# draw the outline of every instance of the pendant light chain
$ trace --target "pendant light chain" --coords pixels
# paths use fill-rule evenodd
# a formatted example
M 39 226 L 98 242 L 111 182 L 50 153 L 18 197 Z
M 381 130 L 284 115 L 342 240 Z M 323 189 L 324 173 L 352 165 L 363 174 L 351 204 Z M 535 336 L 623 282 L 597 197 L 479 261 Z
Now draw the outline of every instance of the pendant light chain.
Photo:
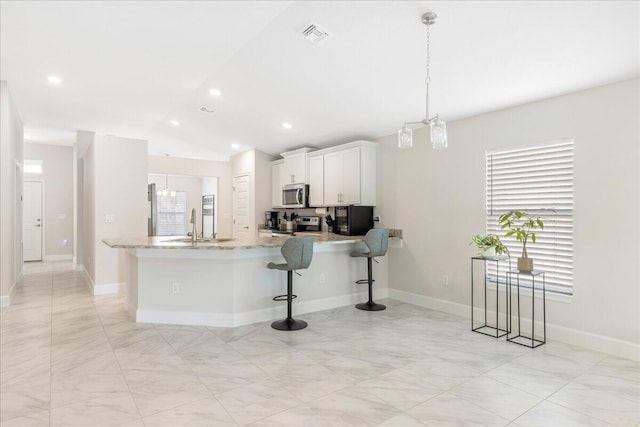
M 426 76 L 427 74 L 426 81 L 428 85 L 430 82 L 430 25 L 426 25 L 427 36 L 426 38 L 427 42 L 426 57 L 427 58 L 426 65 Z
M 430 75 L 430 25 L 426 25 L 427 36 L 426 38 L 427 42 L 426 57 L 426 110 L 426 116 L 425 120 L 428 121 L 430 117 L 429 116 L 429 97 Z

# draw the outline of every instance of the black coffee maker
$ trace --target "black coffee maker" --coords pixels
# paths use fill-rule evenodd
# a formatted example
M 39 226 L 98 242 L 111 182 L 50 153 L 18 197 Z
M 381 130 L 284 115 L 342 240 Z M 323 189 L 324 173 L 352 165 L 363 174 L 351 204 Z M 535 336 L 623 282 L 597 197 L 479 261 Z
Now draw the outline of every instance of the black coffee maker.
M 278 211 L 265 211 L 265 228 L 267 229 L 276 230 L 279 228 L 278 221 Z

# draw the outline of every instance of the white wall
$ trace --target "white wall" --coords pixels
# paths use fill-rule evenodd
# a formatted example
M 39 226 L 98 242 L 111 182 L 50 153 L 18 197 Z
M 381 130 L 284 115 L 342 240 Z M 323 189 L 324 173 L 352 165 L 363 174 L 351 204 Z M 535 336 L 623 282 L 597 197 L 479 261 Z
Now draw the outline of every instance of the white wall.
M 255 153 L 255 224 L 264 224 L 265 220 L 264 212 L 268 210 L 272 210 L 272 195 L 271 186 L 272 182 L 271 177 L 271 162 L 275 157 L 266 153 L 256 150 Z
M 73 250 L 73 158 L 73 147 L 59 145 L 25 144 L 24 149 L 24 157 L 30 159 L 39 159 L 43 161 L 43 174 L 24 174 L 25 180 L 42 180 L 44 184 L 44 213 L 43 217 L 44 237 L 44 260 L 67 255 L 71 261 Z M 62 243 L 66 240 L 68 242 L 66 246 Z
M 404 229 L 404 250 L 390 252 L 390 287 L 426 297 L 435 303 L 468 306 L 470 302 L 470 257 L 475 251 L 468 244 L 472 235 L 484 231 L 485 207 L 484 153 L 488 150 L 542 143 L 568 138 L 575 139 L 574 200 L 574 295 L 570 303 L 547 299 L 547 322 L 549 335 L 587 345 L 616 346 L 621 353 L 637 350 L 640 339 L 639 209 L 640 181 L 639 80 L 634 79 L 448 123 L 449 147 L 446 151 L 433 151 L 425 127 L 414 132 L 414 149 L 399 151 L 395 135 L 380 139 L 379 174 L 382 196 L 376 213 L 382 216 L 383 226 Z M 441 286 L 441 277 L 449 275 L 449 286 Z
M 233 232 L 232 223 L 232 185 L 231 162 L 178 158 L 163 156 L 148 156 L 148 163 L 149 173 L 183 175 L 205 176 L 218 178 L 218 193 L 216 200 L 218 217 L 217 222 L 217 227 L 218 237 L 231 237 Z
M 96 293 L 116 291 L 119 284 L 126 282 L 125 257 L 124 251 L 115 250 L 102 243 L 102 239 L 124 237 L 147 237 L 147 141 L 133 139 L 96 135 L 93 142 L 85 152 L 83 165 L 84 171 L 84 235 L 85 267 L 94 287 Z M 115 222 L 106 222 L 106 215 L 114 215 Z
M 0 306 L 9 305 L 16 283 L 20 279 L 22 272 L 22 177 L 23 153 L 23 125 L 15 105 L 11 97 L 6 81 L 0 81 L 0 237 Z
M 76 269 L 80 271 L 84 270 L 85 258 L 85 225 L 84 220 L 85 200 L 85 171 L 84 173 L 85 153 L 92 143 L 95 137 L 95 132 L 85 131 L 77 131 L 76 136 L 75 152 L 76 154 L 75 158 L 76 178 L 77 180 L 75 189 L 76 191 L 75 213 L 76 219 L 76 232 L 74 242 L 74 261 L 76 265 Z

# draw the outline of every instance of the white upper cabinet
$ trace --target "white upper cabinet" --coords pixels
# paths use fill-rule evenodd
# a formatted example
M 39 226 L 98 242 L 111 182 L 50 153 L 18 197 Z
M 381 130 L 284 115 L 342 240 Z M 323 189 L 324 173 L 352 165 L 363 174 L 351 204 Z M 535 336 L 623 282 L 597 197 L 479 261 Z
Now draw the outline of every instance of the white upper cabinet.
M 324 206 L 355 205 L 376 206 L 376 178 L 377 144 L 365 141 L 354 142 L 329 149 L 323 150 L 324 154 Z
M 307 170 L 307 153 L 313 149 L 310 148 L 303 148 L 280 154 L 284 157 L 283 181 L 283 185 L 298 183 L 308 183 Z
M 309 193 L 309 205 L 313 207 L 320 206 L 324 206 L 324 156 L 320 155 L 318 156 L 309 156 L 308 163 Z
M 271 162 L 272 178 L 272 208 L 282 208 L 282 196 L 283 176 L 284 164 L 283 160 L 278 160 Z
M 284 159 L 272 162 L 273 208 L 282 207 L 281 194 L 283 185 L 297 183 L 309 183 L 309 203 L 310 207 L 351 205 L 376 206 L 376 198 L 377 143 L 366 141 L 357 141 L 350 143 L 310 152 L 310 148 L 304 148 L 281 154 Z

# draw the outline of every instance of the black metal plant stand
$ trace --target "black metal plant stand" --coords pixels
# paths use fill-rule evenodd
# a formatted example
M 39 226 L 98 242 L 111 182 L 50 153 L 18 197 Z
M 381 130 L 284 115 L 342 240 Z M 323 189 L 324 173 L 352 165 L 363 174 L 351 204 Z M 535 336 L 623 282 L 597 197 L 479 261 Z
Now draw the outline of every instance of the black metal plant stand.
M 514 275 L 516 279 L 517 301 L 517 335 L 512 335 L 507 335 L 507 341 L 531 348 L 535 348 L 546 343 L 546 288 L 545 271 L 535 270 L 531 272 L 521 272 L 517 270 L 510 270 L 508 274 L 509 278 L 509 294 L 512 294 L 512 280 Z M 530 336 L 524 335 L 521 326 L 520 295 L 520 279 L 522 276 L 530 278 L 531 284 L 531 332 Z M 537 339 L 535 333 L 535 309 L 536 281 L 537 277 L 542 279 L 542 288 L 537 290 L 542 292 L 542 322 L 543 332 L 542 339 Z M 509 311 L 509 334 L 512 332 L 512 319 L 513 311 L 510 304 Z M 511 301 L 513 304 L 513 297 Z
M 475 332 L 496 338 L 506 336 L 511 332 L 509 318 L 509 303 L 510 293 L 508 290 L 508 283 L 507 272 L 505 275 L 504 289 L 505 297 L 504 313 L 505 317 L 504 325 L 501 329 L 499 320 L 500 314 L 499 296 L 500 292 L 500 282 L 499 278 L 500 272 L 500 262 L 509 262 L 509 271 L 511 268 L 511 262 L 510 257 L 504 256 L 492 256 L 488 257 L 478 256 L 473 256 L 471 260 L 471 330 Z M 484 317 L 483 322 L 480 326 L 474 327 L 474 261 L 483 261 L 484 291 Z M 487 262 L 492 262 L 496 264 L 496 285 L 495 316 L 495 324 L 491 326 L 488 322 L 487 301 Z

